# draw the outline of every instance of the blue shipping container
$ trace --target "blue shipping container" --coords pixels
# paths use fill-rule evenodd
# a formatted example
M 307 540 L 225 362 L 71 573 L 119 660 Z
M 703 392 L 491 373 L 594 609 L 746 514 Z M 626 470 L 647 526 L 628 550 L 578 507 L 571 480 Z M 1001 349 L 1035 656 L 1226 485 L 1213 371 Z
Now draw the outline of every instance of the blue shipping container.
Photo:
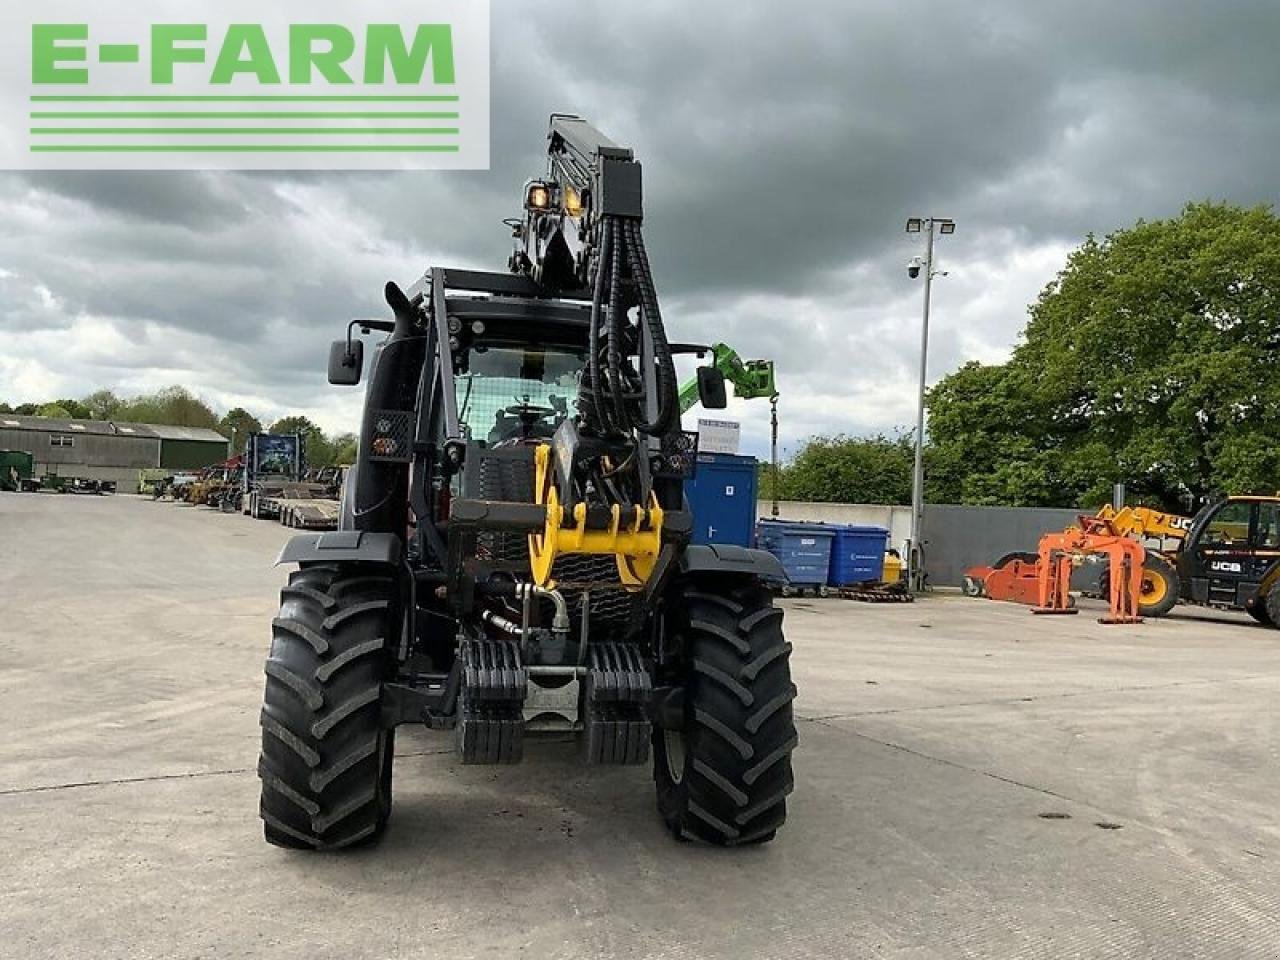
M 704 453 L 698 455 L 694 476 L 685 483 L 685 491 L 693 516 L 692 544 L 722 544 L 748 547 L 752 544 L 756 511 L 758 462 L 755 457 Z
M 832 525 L 835 536 L 831 552 L 828 584 L 834 586 L 844 586 L 865 582 L 877 582 L 883 579 L 885 549 L 889 533 L 886 529 L 872 526 Z
M 763 520 L 757 526 L 758 545 L 778 558 L 791 585 L 801 587 L 825 587 L 827 580 L 831 549 L 835 534 L 833 527 L 820 524 L 769 520 Z

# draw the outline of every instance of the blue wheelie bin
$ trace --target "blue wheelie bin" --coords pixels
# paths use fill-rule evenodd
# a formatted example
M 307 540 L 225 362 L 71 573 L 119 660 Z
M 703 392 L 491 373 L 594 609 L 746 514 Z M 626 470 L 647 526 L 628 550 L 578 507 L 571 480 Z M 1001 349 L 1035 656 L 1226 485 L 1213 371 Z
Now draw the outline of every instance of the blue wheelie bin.
M 828 585 L 838 588 L 866 582 L 878 582 L 882 580 L 885 552 L 889 531 L 882 527 L 850 525 L 833 525 L 834 537 L 830 558 Z
M 778 558 L 787 577 L 787 583 L 783 588 L 784 595 L 796 590 L 810 589 L 825 594 L 830 562 L 832 544 L 835 538 L 834 528 L 824 524 L 769 520 L 762 520 L 757 525 L 757 545 Z

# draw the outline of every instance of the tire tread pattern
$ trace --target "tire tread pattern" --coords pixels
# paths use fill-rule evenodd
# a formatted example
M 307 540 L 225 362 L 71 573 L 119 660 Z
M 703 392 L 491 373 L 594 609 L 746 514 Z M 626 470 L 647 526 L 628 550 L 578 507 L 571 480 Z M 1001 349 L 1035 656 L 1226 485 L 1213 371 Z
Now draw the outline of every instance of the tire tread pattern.
M 798 741 L 791 707 L 797 691 L 790 678 L 789 659 L 792 648 L 782 634 L 782 611 L 774 607 L 769 593 L 756 583 L 731 585 L 720 593 L 721 583 L 695 584 L 676 596 L 683 612 L 684 649 L 689 667 L 685 688 L 686 710 L 684 737 L 687 760 L 679 783 L 669 777 L 663 730 L 654 729 L 655 778 L 658 784 L 659 806 L 670 829 L 679 837 L 721 845 L 738 845 L 768 841 L 786 819 L 786 800 L 795 785 L 789 759 Z
M 383 831 L 390 809 L 390 768 L 393 738 L 379 720 L 383 685 L 389 666 L 386 641 L 392 627 L 394 582 L 357 565 L 316 565 L 294 572 L 281 594 L 281 611 L 273 621 L 271 652 L 265 664 L 266 683 L 261 721 L 263 736 L 258 770 L 262 785 L 260 809 L 267 841 L 290 848 L 335 849 L 375 839 Z

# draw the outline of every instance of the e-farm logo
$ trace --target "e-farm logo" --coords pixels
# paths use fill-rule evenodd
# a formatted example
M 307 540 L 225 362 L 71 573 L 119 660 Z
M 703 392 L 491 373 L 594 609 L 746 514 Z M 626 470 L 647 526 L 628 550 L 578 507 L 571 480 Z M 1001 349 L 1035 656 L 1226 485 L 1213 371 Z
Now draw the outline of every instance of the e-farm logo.
M 39 3 L 8 4 L 0 19 L 0 49 L 21 37 L 27 48 L 2 65 L 4 128 L 0 135 L 0 167 L 12 169 L 312 169 L 353 168 L 476 169 L 488 167 L 489 120 L 488 5 L 484 0 L 404 0 L 283 2 L 148 0 L 106 13 L 96 0 L 45 0 Z M 19 25 L 12 22 L 22 6 L 31 7 Z M 14 63 L 29 67 L 24 76 L 15 76 Z

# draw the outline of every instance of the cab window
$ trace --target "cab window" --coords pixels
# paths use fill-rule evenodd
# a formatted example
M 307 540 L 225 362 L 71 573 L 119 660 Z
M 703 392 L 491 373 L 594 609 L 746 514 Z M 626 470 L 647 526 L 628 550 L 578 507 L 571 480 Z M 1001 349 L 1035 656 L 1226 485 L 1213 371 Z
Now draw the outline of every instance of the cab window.
M 1252 508 L 1253 504 L 1246 502 L 1231 502 L 1223 505 L 1206 526 L 1202 541 L 1207 546 L 1234 546 L 1243 547 L 1248 546 Z
M 1272 503 L 1263 503 L 1258 505 L 1257 526 L 1255 536 L 1255 546 L 1260 549 L 1273 550 L 1280 549 L 1280 504 Z

